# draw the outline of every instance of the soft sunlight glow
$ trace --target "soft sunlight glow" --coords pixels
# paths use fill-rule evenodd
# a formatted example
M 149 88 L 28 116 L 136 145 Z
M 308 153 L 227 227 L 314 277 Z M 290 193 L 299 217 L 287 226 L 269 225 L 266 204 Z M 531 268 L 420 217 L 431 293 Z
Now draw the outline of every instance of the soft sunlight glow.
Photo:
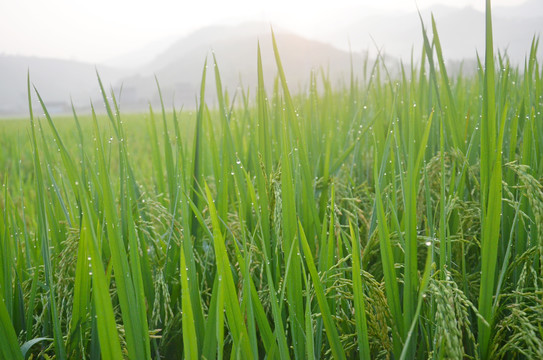
M 0 53 L 72 59 L 94 63 L 99 63 L 160 40 L 185 35 L 199 28 L 214 24 L 231 24 L 247 21 L 264 21 L 311 38 L 320 37 L 323 31 L 348 23 L 363 14 L 415 11 L 417 6 L 422 9 L 437 4 L 458 7 L 471 6 L 478 9 L 483 9 L 484 0 L 380 0 L 336 0 L 332 2 L 325 0 L 235 0 L 229 1 L 209 0 L 205 1 L 139 0 L 47 0 L 22 0 L 18 1 L 0 0 Z M 515 5 L 525 2 L 522 0 L 494 0 L 493 5 Z

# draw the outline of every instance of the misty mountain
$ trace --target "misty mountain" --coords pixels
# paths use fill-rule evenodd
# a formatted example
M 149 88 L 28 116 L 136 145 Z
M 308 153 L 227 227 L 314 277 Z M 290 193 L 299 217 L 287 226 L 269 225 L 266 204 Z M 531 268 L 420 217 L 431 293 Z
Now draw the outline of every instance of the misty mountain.
M 368 50 L 372 53 L 376 53 L 376 46 L 387 54 L 408 61 L 411 57 L 411 52 L 414 51 L 415 60 L 419 58 L 423 43 L 420 19 L 417 13 L 409 13 L 397 14 L 387 14 L 368 17 L 361 16 L 360 19 L 334 32 L 328 32 L 319 35 L 322 40 L 336 45 L 341 48 L 345 48 L 346 39 L 350 39 L 352 50 L 361 49 Z M 485 14 L 470 7 L 458 8 L 443 6 L 435 6 L 420 12 L 428 34 L 432 37 L 431 15 L 434 14 L 439 36 L 445 57 L 450 60 L 471 59 L 475 58 L 477 53 L 484 54 L 485 32 Z M 533 37 L 543 33 L 543 1 L 537 0 L 532 0 L 514 7 L 496 7 L 493 11 L 493 28 L 495 48 L 502 52 L 506 52 L 513 63 L 522 64 L 529 50 Z M 538 55 L 543 54 L 541 47 Z
M 163 51 L 155 55 L 154 59 L 140 69 L 142 73 L 147 75 L 152 73 L 171 64 L 172 60 L 194 56 L 199 57 L 202 63 L 210 49 L 222 43 L 241 38 L 251 38 L 256 44 L 257 38 L 269 37 L 271 33 L 271 29 L 270 25 L 260 22 L 249 22 L 234 26 L 229 26 L 221 25 L 204 27 L 180 38 Z M 281 32 L 281 28 L 275 30 Z
M 260 41 L 264 73 L 268 89 L 272 87 L 277 71 L 271 39 L 271 30 L 269 25 L 261 23 L 249 23 L 236 26 L 216 26 L 204 28 L 179 39 L 138 69 L 132 70 L 100 66 L 98 70 L 105 86 L 113 88 L 123 111 L 142 111 L 151 103 L 158 107 L 159 101 L 155 75 L 159 82 L 166 106 L 174 104 L 178 107 L 194 108 L 201 81 L 204 64 L 207 58 L 207 82 L 206 101 L 213 106 L 216 96 L 214 78 L 213 55 L 217 58 L 224 87 L 233 95 L 241 87 L 254 91 L 257 83 L 257 48 Z M 94 65 L 73 61 L 14 56 L 0 56 L 0 114 L 27 114 L 26 75 L 29 68 L 32 83 L 37 87 L 51 113 L 70 113 L 70 99 L 72 99 L 77 110 L 88 112 L 91 98 L 95 103 L 102 104 Z M 351 58 L 355 64 L 362 64 L 361 55 L 352 55 L 325 43 L 310 40 L 276 29 L 276 37 L 284 68 L 291 87 L 294 91 L 308 85 L 311 71 L 324 70 L 333 80 L 349 75 Z
M 66 113 L 71 111 L 70 99 L 72 99 L 75 106 L 88 108 L 91 100 L 99 101 L 100 95 L 96 72 L 98 70 L 104 84 L 115 83 L 125 76 L 128 72 L 103 66 L 96 67 L 90 64 L 74 61 L 44 58 L 4 55 L 0 55 L 0 114 L 9 115 L 19 115 L 28 113 L 27 74 L 30 75 L 31 84 L 36 87 L 45 102 L 53 113 L 58 112 Z M 37 97 L 32 89 L 33 98 Z
M 173 103 L 178 107 L 194 108 L 198 93 L 205 59 L 207 58 L 207 81 L 206 101 L 214 106 L 215 96 L 213 54 L 217 60 L 223 84 L 230 94 L 239 93 L 240 86 L 254 94 L 257 80 L 257 47 L 260 42 L 266 85 L 271 89 L 277 71 L 271 41 L 271 29 L 269 24 L 256 22 L 232 26 L 209 26 L 177 39 L 167 38 L 111 60 L 107 64 L 116 66 L 100 65 L 98 69 L 106 88 L 112 87 L 117 95 L 123 111 L 141 111 L 151 102 L 155 106 L 159 103 L 155 75 L 158 80 L 167 106 Z M 334 83 L 349 76 L 351 62 L 359 75 L 365 56 L 376 56 L 376 46 L 389 56 L 390 63 L 397 64 L 395 57 L 409 63 L 413 51 L 415 61 L 419 61 L 422 43 L 421 26 L 418 14 L 393 12 L 385 15 L 360 16 L 357 20 L 337 29 L 324 29 L 311 40 L 278 28 L 274 29 L 280 54 L 289 83 L 293 91 L 307 87 L 311 71 L 326 72 Z M 95 65 L 74 61 L 16 56 L 0 55 L 0 115 L 27 114 L 27 100 L 26 77 L 29 68 L 32 83 L 36 86 L 52 113 L 70 112 L 70 98 L 78 110 L 88 112 L 90 100 L 101 104 L 95 70 Z M 438 6 L 420 12 L 431 37 L 431 14 L 434 13 L 445 58 L 452 64 L 452 72 L 459 68 L 463 59 L 473 59 L 484 52 L 484 13 L 469 7 L 461 9 L 443 6 Z M 506 52 L 514 63 L 522 64 L 529 49 L 533 36 L 543 33 L 543 0 L 531 0 L 515 7 L 493 8 L 495 48 Z M 542 56 L 542 46 L 537 55 Z
M 139 48 L 134 50 L 109 59 L 103 62 L 103 65 L 109 66 L 109 67 L 122 69 L 140 71 L 155 58 L 157 54 L 164 52 L 168 48 L 176 41 L 178 40 L 178 36 L 168 36 L 168 37 L 157 39 L 153 42 L 146 44 Z
M 142 104 L 150 100 L 154 103 L 158 103 L 158 94 L 154 75 L 159 82 L 166 103 L 171 104 L 173 100 L 177 106 L 193 107 L 200 84 L 205 60 L 207 58 L 208 91 L 206 93 L 206 100 L 212 102 L 215 98 L 214 70 L 213 55 L 217 60 L 223 86 L 233 93 L 240 86 L 254 90 L 257 83 L 257 48 L 259 43 L 261 48 L 264 77 L 268 87 L 272 86 L 277 70 L 272 45 L 270 28 L 266 24 L 251 23 L 238 26 L 211 27 L 200 30 L 178 41 L 143 68 L 139 75 L 126 78 L 122 80 L 123 90 L 122 99 L 130 104 Z M 335 80 L 349 75 L 351 58 L 354 63 L 362 64 L 362 56 L 355 54 L 351 56 L 348 52 L 339 50 L 328 44 L 306 39 L 299 36 L 281 31 L 275 34 L 284 69 L 291 87 L 295 90 L 307 85 L 312 70 L 318 71 L 323 70 Z

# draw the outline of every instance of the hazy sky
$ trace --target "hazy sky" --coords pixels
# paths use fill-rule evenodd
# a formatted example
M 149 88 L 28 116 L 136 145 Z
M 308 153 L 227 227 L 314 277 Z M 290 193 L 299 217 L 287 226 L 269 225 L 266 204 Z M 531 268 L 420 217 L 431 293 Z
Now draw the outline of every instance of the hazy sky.
M 205 25 L 232 23 L 250 20 L 264 21 L 308 36 L 325 26 L 331 27 L 337 24 L 345 24 L 356 16 L 389 11 L 413 11 L 417 6 L 424 8 L 434 4 L 442 4 L 459 7 L 470 5 L 481 10 L 484 6 L 485 0 L 397 0 L 170 0 L 0 0 L 0 53 L 65 58 L 97 63 L 139 48 L 159 39 L 184 35 Z M 523 3 L 525 0 L 493 0 L 493 5 L 512 5 Z

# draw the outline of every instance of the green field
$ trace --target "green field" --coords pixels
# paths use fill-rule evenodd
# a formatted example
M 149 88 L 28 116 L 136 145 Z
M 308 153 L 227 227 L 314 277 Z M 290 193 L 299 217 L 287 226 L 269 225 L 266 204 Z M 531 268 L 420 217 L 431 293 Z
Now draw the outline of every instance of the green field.
M 210 58 L 201 78 L 216 77 L 216 87 L 201 90 L 199 107 L 193 112 L 152 109 L 146 114 L 125 115 L 119 112 L 114 94 L 102 87 L 103 103 L 95 105 L 99 114 L 52 118 L 44 107 L 31 109 L 28 120 L 0 120 L 0 359 L 259 359 L 543 359 L 543 68 L 536 57 L 537 39 L 528 51 L 523 67 L 510 66 L 507 57 L 493 51 L 489 5 L 487 0 L 487 47 L 475 76 L 448 75 L 434 23 L 416 65 L 404 64 L 397 75 L 391 75 L 381 59 L 352 65 L 364 72 L 337 85 L 322 72 L 315 72 L 305 92 L 290 94 L 275 42 L 278 75 L 274 84 L 264 84 L 260 58 L 258 87 L 234 95 L 221 87 L 218 62 Z M 217 93 L 218 108 L 208 108 L 203 100 L 206 93 Z M 39 96 L 29 83 L 29 96 Z

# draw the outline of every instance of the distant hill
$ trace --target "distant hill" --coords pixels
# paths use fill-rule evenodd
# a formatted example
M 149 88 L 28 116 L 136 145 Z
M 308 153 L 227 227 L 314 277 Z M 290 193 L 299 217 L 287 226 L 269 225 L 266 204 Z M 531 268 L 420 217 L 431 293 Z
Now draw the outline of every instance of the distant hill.
M 271 29 L 267 23 L 248 23 L 237 26 L 216 26 L 204 28 L 178 40 L 145 64 L 136 69 L 124 70 L 103 66 L 97 67 L 102 79 L 107 88 L 112 85 L 119 99 L 122 110 L 137 111 L 145 109 L 151 101 L 155 106 L 159 104 L 155 76 L 159 81 L 166 105 L 170 105 L 174 102 L 177 107 L 193 108 L 199 89 L 205 58 L 208 65 L 208 89 L 205 99 L 213 106 L 216 92 L 214 82 L 213 60 L 212 53 L 216 56 L 224 86 L 233 94 L 239 87 L 255 89 L 257 81 L 257 47 L 260 40 L 263 60 L 263 68 L 268 87 L 271 88 L 277 70 L 271 40 Z M 0 115 L 27 114 L 26 75 L 30 68 L 31 81 L 39 90 L 52 113 L 70 112 L 70 97 L 78 110 L 88 111 L 90 100 L 101 103 L 94 65 L 72 61 L 14 56 L 0 56 Z M 311 70 L 324 69 L 334 80 L 349 73 L 351 59 L 359 65 L 363 62 L 360 55 L 351 55 L 328 44 L 310 40 L 276 29 L 276 37 L 284 68 L 292 90 L 308 85 Z
M 255 89 L 257 82 L 257 48 L 259 41 L 263 60 L 263 69 L 267 85 L 272 85 L 277 70 L 273 53 L 270 28 L 265 24 L 251 23 L 230 27 L 212 27 L 203 29 L 181 39 L 145 66 L 138 76 L 134 76 L 123 79 L 124 101 L 134 104 L 150 101 L 157 102 L 157 92 L 154 76 L 149 74 L 156 75 L 166 102 L 170 105 L 174 96 L 176 105 L 193 106 L 198 89 L 200 85 L 204 62 L 207 56 L 209 87 L 205 98 L 212 102 L 215 97 L 213 66 L 213 53 L 217 60 L 223 85 L 232 93 L 240 86 Z M 308 85 L 311 70 L 325 69 L 333 78 L 337 79 L 344 75 L 348 75 L 350 70 L 351 55 L 347 52 L 339 50 L 328 44 L 310 40 L 285 32 L 278 32 L 276 38 L 283 65 L 288 79 L 293 89 Z M 351 56 L 355 64 L 361 64 L 362 60 L 361 56 L 356 54 Z
M 163 52 L 168 48 L 176 41 L 178 40 L 178 36 L 168 36 L 168 37 L 157 39 L 155 41 L 145 44 L 141 47 L 104 61 L 103 65 L 115 68 L 121 68 L 127 70 L 133 70 L 141 71 L 143 67 L 152 61 L 156 55 Z
M 103 66 L 96 67 L 90 64 L 72 61 L 53 59 L 20 56 L 0 55 L 0 115 L 19 115 L 28 113 L 27 80 L 27 73 L 30 73 L 31 82 L 38 90 L 52 113 L 65 113 L 70 111 L 70 97 L 72 99 L 76 108 L 81 107 L 88 108 L 91 98 L 97 101 L 100 95 L 96 74 L 97 68 L 105 84 L 114 83 L 127 74 L 123 71 Z
M 248 38 L 252 38 L 255 43 L 258 38 L 270 37 L 271 32 L 271 28 L 269 24 L 258 22 L 249 22 L 234 26 L 229 26 L 221 25 L 204 27 L 180 38 L 163 51 L 157 54 L 153 60 L 141 67 L 140 71 L 144 74 L 152 73 L 171 64 L 172 60 L 190 57 L 199 57 L 202 63 L 209 50 L 219 44 L 230 41 L 233 39 Z M 282 32 L 279 28 L 275 32 Z
M 216 55 L 224 87 L 233 95 L 240 85 L 254 93 L 257 75 L 256 58 L 258 41 L 261 47 L 266 84 L 270 89 L 277 71 L 271 41 L 271 29 L 269 24 L 256 22 L 232 26 L 212 26 L 203 28 L 177 39 L 168 38 L 111 60 L 97 67 L 105 85 L 112 85 L 118 95 L 123 110 L 138 111 L 145 109 L 149 102 L 158 105 L 158 93 L 155 82 L 155 74 L 159 81 L 166 105 L 174 103 L 178 107 L 193 108 L 200 84 L 204 61 L 208 57 L 208 86 L 205 99 L 211 106 L 215 102 L 215 91 L 212 54 Z M 368 53 L 375 57 L 377 45 L 388 57 L 391 64 L 397 64 L 397 57 L 408 63 L 413 50 L 414 60 L 419 61 L 422 42 L 421 28 L 418 13 L 394 13 L 362 17 L 337 29 L 323 29 L 322 33 L 314 35 L 317 40 L 310 40 L 278 28 L 274 29 L 281 57 L 290 86 L 294 91 L 308 85 L 311 70 L 324 69 L 334 81 L 348 76 L 352 62 L 358 74 Z M 90 99 L 101 103 L 94 65 L 80 62 L 53 59 L 0 55 L 0 116 L 27 114 L 26 76 L 29 68 L 32 82 L 37 87 L 52 112 L 68 112 L 71 97 L 77 109 L 88 112 Z M 431 13 L 435 16 L 445 58 L 451 63 L 452 71 L 460 68 L 465 59 L 464 68 L 473 67 L 476 52 L 484 53 L 484 14 L 469 7 L 460 9 L 444 6 L 440 6 L 421 11 L 427 29 L 431 37 Z M 493 8 L 495 47 L 508 53 L 514 63 L 522 64 L 533 36 L 543 34 L 543 0 L 531 0 L 514 7 Z M 543 57 L 543 46 L 540 46 L 538 55 Z
M 412 50 L 415 51 L 415 59 L 418 59 L 422 46 L 422 35 L 419 17 L 416 13 L 388 14 L 367 17 L 361 16 L 359 20 L 349 24 L 332 32 L 320 34 L 322 40 L 345 48 L 346 39 L 350 40 L 352 49 L 367 49 L 375 53 L 375 44 L 382 49 L 389 55 L 402 58 L 405 62 L 410 59 Z M 477 51 L 484 54 L 484 34 L 485 14 L 470 7 L 458 8 L 443 6 L 435 6 L 421 12 L 428 32 L 431 38 L 431 14 L 434 14 L 440 39 L 445 57 L 450 60 L 455 60 L 475 58 Z M 493 27 L 495 48 L 507 52 L 511 60 L 517 64 L 522 64 L 525 56 L 529 50 L 533 36 L 543 34 L 543 0 L 532 0 L 514 7 L 496 7 L 493 11 Z M 538 55 L 543 56 L 542 46 Z

